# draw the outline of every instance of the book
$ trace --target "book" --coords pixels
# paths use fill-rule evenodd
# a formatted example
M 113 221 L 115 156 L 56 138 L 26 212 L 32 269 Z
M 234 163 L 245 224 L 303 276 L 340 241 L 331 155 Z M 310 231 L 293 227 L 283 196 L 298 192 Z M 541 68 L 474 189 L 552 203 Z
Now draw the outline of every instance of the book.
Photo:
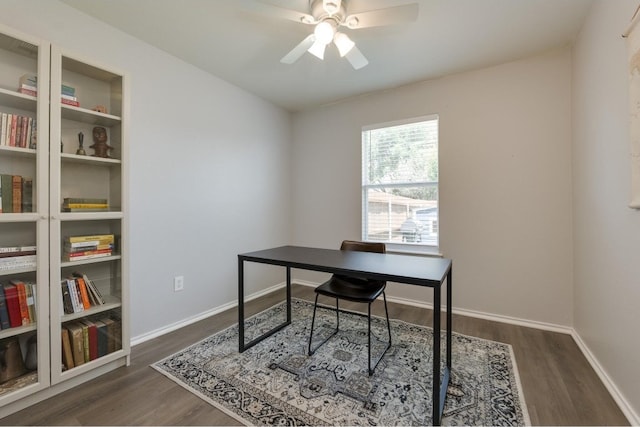
M 75 209 L 92 209 L 103 208 L 107 208 L 110 206 L 106 203 L 64 203 L 62 208 Z
M 29 148 L 32 149 L 36 149 L 37 145 L 37 119 L 35 118 L 34 117 L 31 123 L 30 139 Z
M 85 325 L 87 329 L 88 340 L 84 342 L 87 344 L 88 350 L 88 356 L 89 360 L 95 360 L 98 356 L 98 331 L 95 323 L 87 319 L 84 319 L 80 322 L 83 323 L 83 331 Z M 87 351 L 85 351 L 85 356 L 87 355 Z
M 91 303 L 90 303 L 88 291 L 86 287 L 86 285 L 82 277 L 76 277 L 75 280 L 80 291 L 80 295 L 82 304 L 85 310 L 87 310 L 91 307 Z
M 19 84 L 20 86 L 24 85 L 33 87 L 37 89 L 37 75 L 28 73 L 22 75 L 19 79 Z
M 79 107 L 80 105 L 81 104 L 77 101 L 73 101 L 65 98 L 61 98 L 61 103 L 64 104 L 72 106 Z
M 66 255 L 66 262 L 80 261 L 99 258 L 107 257 L 112 255 L 112 252 L 109 250 L 108 252 L 94 251 L 97 253 L 83 255 L 71 256 Z
M 74 273 L 74 275 L 80 275 L 88 286 L 89 291 L 93 294 L 95 298 L 99 305 L 103 305 L 105 304 L 105 300 L 98 288 L 93 281 L 88 278 L 85 274 Z
M 84 350 L 84 342 L 83 329 L 81 324 L 73 322 L 67 325 L 69 332 L 73 357 L 74 365 L 77 366 L 81 365 L 85 363 Z
M 107 204 L 108 200 L 104 198 L 64 198 L 63 200 L 63 204 L 81 203 L 96 204 Z
M 116 339 L 115 335 L 116 331 L 115 321 L 109 318 L 108 318 L 99 319 L 106 325 L 107 341 L 107 353 L 111 353 L 116 351 Z
M 33 179 L 26 177 L 22 179 L 22 212 L 33 212 Z
M 97 337 L 98 344 L 97 353 L 98 351 L 97 357 L 101 357 L 107 354 L 108 347 L 107 326 L 102 320 L 98 320 L 94 322 L 97 332 Z
M 61 283 L 62 300 L 63 306 L 63 310 L 65 314 L 70 314 L 74 313 L 74 307 L 72 302 L 67 280 L 62 280 Z
M 0 141 L 0 145 L 7 145 L 6 143 L 7 127 L 7 118 L 8 114 L 6 113 L 2 113 L 1 120 L 0 125 L 1 123 Z
M 93 250 L 114 249 L 114 244 L 102 244 L 97 241 L 91 241 L 87 242 L 65 243 L 64 246 L 64 252 L 79 252 Z
M 65 240 L 71 243 L 91 241 L 99 241 L 102 243 L 113 243 L 115 239 L 114 238 L 114 234 L 104 234 L 100 235 L 75 236 L 66 237 L 68 238 Z
M 17 116 L 15 115 L 11 115 L 12 118 L 11 121 L 10 133 L 8 139 L 8 143 L 7 145 L 16 147 L 15 146 L 15 140 L 17 129 Z
M 13 213 L 20 213 L 22 206 L 22 180 L 21 176 L 13 175 L 12 178 L 12 203 Z
M 33 89 L 33 86 L 23 85 L 18 89 L 18 92 L 24 94 L 29 95 L 35 97 L 37 97 L 37 90 Z
M 20 304 L 18 298 L 18 294 L 16 286 L 12 284 L 4 284 L 3 287 L 9 318 L 10 328 L 22 326 L 22 322 L 20 310 Z
M 70 332 L 66 327 L 62 327 L 61 332 L 62 346 L 62 350 L 63 362 L 65 370 L 71 369 L 75 366 L 73 358 L 73 353 L 71 345 Z
M 0 213 L 2 213 L 2 182 L 0 179 Z
M 90 249 L 84 248 L 75 250 L 71 252 L 67 252 L 66 255 L 69 260 L 79 259 L 84 256 L 91 255 L 101 255 L 106 256 L 111 255 L 112 251 L 111 245 L 106 245 L 109 247 L 102 249 Z
M 76 285 L 75 279 L 67 279 L 67 284 L 69 292 L 74 313 L 84 311 L 84 308 L 80 301 L 80 299 Z
M 77 90 L 73 87 L 65 84 L 62 84 L 61 87 L 61 95 L 72 96 L 70 97 L 75 97 L 75 90 Z
M 16 287 L 20 312 L 21 323 L 22 327 L 31 323 L 27 301 L 27 296 L 25 283 L 23 281 L 15 279 L 11 279 L 10 283 Z
M 90 348 L 89 333 L 88 326 L 80 320 L 79 324 L 82 329 L 83 349 L 83 355 L 85 363 L 89 362 L 91 360 L 90 357 Z
M 3 291 L 1 289 L 0 292 L 0 326 L 2 330 L 11 328 L 10 324 L 8 311 L 5 299 L 5 295 Z
M 12 175 L 5 174 L 1 174 L 0 177 L 2 192 L 2 213 L 13 213 L 13 186 Z
M 25 283 L 26 289 L 28 310 L 31 323 L 36 323 L 36 297 L 37 287 L 36 283 L 27 282 Z

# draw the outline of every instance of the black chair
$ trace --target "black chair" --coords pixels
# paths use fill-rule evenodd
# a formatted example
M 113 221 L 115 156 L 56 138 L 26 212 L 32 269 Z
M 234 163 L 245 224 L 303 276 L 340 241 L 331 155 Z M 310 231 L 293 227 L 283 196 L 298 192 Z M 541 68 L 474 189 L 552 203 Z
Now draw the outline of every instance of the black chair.
M 368 367 L 369 375 L 372 375 L 375 369 L 391 345 L 391 332 L 385 292 L 386 282 L 334 274 L 328 281 L 315 288 L 316 295 L 308 349 L 309 357 L 339 331 L 339 299 L 368 304 Z M 371 357 L 371 305 L 381 294 L 383 295 L 389 336 L 389 340 L 384 350 L 372 368 Z M 336 309 L 320 306 L 322 308 L 336 311 L 336 330 L 326 338 L 313 350 L 311 348 L 318 298 L 321 294 L 336 299 Z M 385 253 L 386 249 L 384 243 L 372 243 L 344 240 L 341 246 L 342 251 L 355 251 Z

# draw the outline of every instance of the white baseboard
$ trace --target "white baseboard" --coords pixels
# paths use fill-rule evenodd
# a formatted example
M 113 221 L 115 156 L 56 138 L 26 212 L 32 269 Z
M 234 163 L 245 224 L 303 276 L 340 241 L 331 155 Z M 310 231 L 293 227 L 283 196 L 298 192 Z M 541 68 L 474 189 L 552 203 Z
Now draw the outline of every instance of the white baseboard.
M 486 313 L 478 311 L 463 309 L 454 309 L 452 313 L 460 315 L 511 324 L 567 334 L 572 334 L 573 329 L 567 326 L 560 325 L 506 316 Z M 433 304 L 404 298 L 391 296 L 387 295 L 387 300 L 390 302 L 427 309 L 433 309 Z M 311 287 L 317 287 L 319 283 L 295 279 L 295 283 Z M 447 310 L 443 306 L 443 311 Z
M 561 325 L 481 312 L 467 309 L 454 309 L 452 313 L 460 315 L 516 325 L 571 335 L 574 340 L 621 410 L 631 425 L 640 425 L 640 419 L 622 393 L 608 375 L 574 328 Z M 132 346 L 136 345 L 186 326 L 237 306 L 238 302 L 236 300 L 183 320 L 135 337 L 131 341 Z M 397 297 L 386 297 L 389 302 L 429 309 L 433 308 L 433 304 Z M 261 291 L 248 295 L 244 301 L 250 301 L 285 287 L 286 283 L 282 282 Z M 295 283 L 303 286 L 316 287 L 320 283 L 296 279 Z
M 609 376 L 598 360 L 585 343 L 575 329 L 572 329 L 572 337 L 582 352 L 613 398 L 629 422 L 631 426 L 636 426 L 640 425 L 640 416 L 636 413 L 627 400 L 618 388 L 613 380 Z
M 235 307 L 238 305 L 238 300 L 233 301 L 182 320 L 143 334 L 131 338 L 131 347 L 179 329 Z M 245 298 L 245 301 L 250 301 L 268 294 L 285 287 L 286 283 L 282 282 L 266 289 L 254 293 L 249 295 Z

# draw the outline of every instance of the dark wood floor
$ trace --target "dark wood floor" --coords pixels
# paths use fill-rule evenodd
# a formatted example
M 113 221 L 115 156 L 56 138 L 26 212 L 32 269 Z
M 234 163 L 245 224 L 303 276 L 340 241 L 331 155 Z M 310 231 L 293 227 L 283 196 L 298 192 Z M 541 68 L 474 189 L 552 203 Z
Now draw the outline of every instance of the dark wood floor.
M 45 401 L 0 420 L 0 425 L 240 425 L 237 421 L 197 397 L 150 367 L 152 363 L 220 330 L 237 322 L 237 311 L 233 309 L 134 347 L 130 366 L 118 369 Z M 473 318 L 453 315 L 454 330 L 460 333 L 512 344 L 526 401 L 532 425 L 629 425 L 627 421 L 571 337 L 567 335 Z M 431 326 L 431 311 L 414 307 L 390 303 L 389 308 L 391 317 L 422 325 Z M 284 293 L 280 291 L 251 302 L 247 307 L 247 316 L 262 310 L 284 299 Z M 293 297 L 312 299 L 314 291 L 306 286 L 293 285 Z M 376 302 L 374 310 L 377 315 L 384 314 L 383 305 Z

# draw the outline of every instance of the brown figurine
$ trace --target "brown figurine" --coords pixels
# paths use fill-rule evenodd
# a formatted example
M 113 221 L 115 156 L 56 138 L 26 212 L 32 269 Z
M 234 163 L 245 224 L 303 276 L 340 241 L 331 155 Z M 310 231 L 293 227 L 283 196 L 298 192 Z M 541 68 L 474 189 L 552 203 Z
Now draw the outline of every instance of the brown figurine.
M 104 127 L 97 126 L 93 128 L 93 138 L 94 144 L 88 148 L 93 148 L 95 152 L 93 156 L 98 157 L 109 158 L 109 150 L 112 150 L 114 148 L 107 144 L 107 133 Z

